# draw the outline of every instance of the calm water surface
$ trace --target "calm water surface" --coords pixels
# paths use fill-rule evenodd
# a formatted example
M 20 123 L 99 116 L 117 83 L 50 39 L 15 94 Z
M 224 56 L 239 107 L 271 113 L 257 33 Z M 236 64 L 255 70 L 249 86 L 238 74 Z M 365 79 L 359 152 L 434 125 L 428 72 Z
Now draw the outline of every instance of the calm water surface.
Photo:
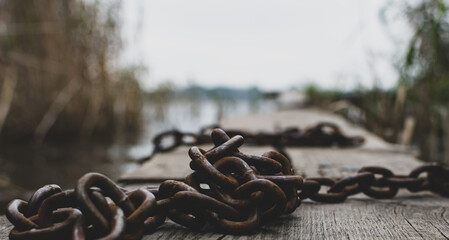
M 235 116 L 247 114 L 253 112 L 266 112 L 276 110 L 276 105 L 273 101 L 267 100 L 252 101 L 246 100 L 218 102 L 212 100 L 192 101 L 174 100 L 163 106 L 156 106 L 148 102 L 143 107 L 145 124 L 136 144 L 131 145 L 116 139 L 113 144 L 108 146 L 91 144 L 76 144 L 60 146 L 53 146 L 44 144 L 39 146 L 21 145 L 8 146 L 0 148 L 0 206 L 2 210 L 5 203 L 10 200 L 11 196 L 26 198 L 30 195 L 32 191 L 46 184 L 55 183 L 64 188 L 73 188 L 77 179 L 85 173 L 94 171 L 102 173 L 115 180 L 123 173 L 139 167 L 135 160 L 148 155 L 152 149 L 151 141 L 154 135 L 162 131 L 176 128 L 184 131 L 195 132 L 204 126 L 216 123 L 223 116 Z

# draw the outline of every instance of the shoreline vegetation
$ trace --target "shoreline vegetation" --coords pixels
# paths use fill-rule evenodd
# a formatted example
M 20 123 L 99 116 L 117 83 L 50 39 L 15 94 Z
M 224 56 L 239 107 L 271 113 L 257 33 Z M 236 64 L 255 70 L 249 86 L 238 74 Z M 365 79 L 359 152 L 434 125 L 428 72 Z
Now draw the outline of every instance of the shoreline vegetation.
M 449 164 L 449 94 L 449 25 L 449 3 L 445 0 L 411 2 L 405 1 L 393 3 L 388 8 L 395 7 L 400 10 L 400 17 L 405 18 L 413 34 L 408 43 L 405 54 L 400 56 L 395 65 L 399 74 L 398 82 L 394 88 L 386 90 L 375 87 L 371 89 L 362 89 L 344 93 L 337 91 L 320 89 L 312 85 L 307 88 L 306 92 L 313 104 L 328 107 L 330 102 L 337 102 L 352 109 L 352 115 L 360 115 L 359 119 L 366 128 L 390 142 L 415 146 L 419 151 L 419 156 L 421 160 Z
M 39 1 L 15 0 L 13 1 L 0 1 L 0 24 L 2 28 L 0 36 L 0 120 L 0 137 L 3 142 L 15 142 L 19 143 L 31 141 L 40 142 L 46 141 L 55 142 L 62 142 L 74 139 L 83 140 L 110 141 L 117 130 L 135 131 L 141 127 L 141 92 L 137 78 L 138 71 L 133 67 L 122 68 L 114 67 L 111 59 L 116 58 L 120 47 L 118 16 L 119 1 L 109 2 L 106 7 L 98 3 L 74 0 L 60 1 L 51 0 Z
M 0 0 L 0 143 L 7 144 L 37 142 L 62 143 L 66 142 L 103 143 L 109 144 L 119 139 L 127 139 L 131 142 L 136 139 L 145 125 L 142 111 L 144 104 L 150 104 L 163 114 L 164 108 L 173 98 L 186 99 L 193 102 L 211 98 L 218 109 L 217 119 L 221 119 L 228 102 L 238 103 L 241 98 L 249 99 L 250 108 L 257 108 L 259 99 L 275 98 L 279 93 L 266 93 L 256 88 L 243 89 L 217 88 L 209 89 L 194 85 L 181 90 L 169 83 L 161 84 L 150 92 L 143 92 L 138 82 L 142 68 L 138 66 L 119 66 L 112 59 L 117 59 L 121 49 L 120 26 L 120 0 L 106 2 L 71 0 L 60 1 L 56 0 L 30 1 L 26 0 Z M 413 34 L 409 40 L 404 54 L 394 62 L 399 76 L 396 87 L 387 90 L 376 87 L 343 92 L 336 90 L 324 90 L 312 85 L 305 88 L 308 104 L 335 110 L 390 142 L 408 146 L 416 146 L 422 160 L 449 163 L 449 66 L 449 3 L 444 0 L 411 2 L 403 1 L 390 4 L 385 8 L 400 10 L 392 19 L 384 16 L 385 23 L 399 17 L 406 20 Z
M 170 83 L 162 83 L 150 92 L 144 92 L 139 85 L 140 72 L 147 70 L 139 66 L 118 67 L 111 59 L 117 58 L 121 48 L 119 17 L 120 1 L 104 3 L 69 0 L 64 1 L 48 0 L 40 2 L 21 0 L 0 0 L 0 143 L 4 145 L 12 144 L 47 143 L 55 144 L 95 142 L 95 144 L 109 144 L 113 142 L 132 143 L 139 137 L 139 133 L 145 125 L 142 110 L 144 104 L 151 104 L 162 112 L 172 99 L 186 99 L 194 102 L 212 98 L 221 114 L 226 104 L 241 99 L 249 99 L 254 109 L 258 107 L 257 101 L 265 96 L 258 88 L 241 89 L 225 88 L 206 88 L 194 85 L 181 89 Z

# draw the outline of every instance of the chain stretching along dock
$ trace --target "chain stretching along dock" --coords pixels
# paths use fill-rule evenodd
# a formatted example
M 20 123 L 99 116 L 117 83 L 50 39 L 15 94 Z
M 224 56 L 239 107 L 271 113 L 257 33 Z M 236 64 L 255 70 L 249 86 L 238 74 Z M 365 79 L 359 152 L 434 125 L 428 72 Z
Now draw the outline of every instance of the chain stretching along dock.
M 230 139 L 216 131 L 214 142 L 217 150 L 206 151 L 201 149 L 211 149 L 211 146 L 192 147 L 189 152 L 188 147 L 179 147 L 175 152 L 158 155 L 134 172 L 123 175 L 121 179 L 126 189 L 134 189 L 148 183 L 156 184 L 165 179 L 179 179 L 189 175 L 186 182 L 200 190 L 203 179 L 187 167 L 191 160 L 190 167 L 205 175 L 221 189 L 236 189 L 234 193 L 242 196 L 255 189 L 264 189 L 279 204 L 267 203 L 261 204 L 263 210 L 260 221 L 264 224 L 250 235 L 238 236 L 226 234 L 250 231 L 243 225 L 236 229 L 228 222 L 223 223 L 216 215 L 209 215 L 209 219 L 216 219 L 222 228 L 218 233 L 210 231 L 192 231 L 172 222 L 165 223 L 154 233 L 145 236 L 144 239 L 161 238 L 206 238 L 219 239 L 242 238 L 255 239 L 264 238 L 307 239 L 360 238 L 393 239 L 446 239 L 449 234 L 449 214 L 446 210 L 449 206 L 449 199 L 439 196 L 448 194 L 447 171 L 434 165 L 424 165 L 410 155 L 390 145 L 361 129 L 356 128 L 334 115 L 316 110 L 299 110 L 282 112 L 260 116 L 248 116 L 223 122 L 222 127 L 254 131 L 296 126 L 301 128 L 319 121 L 329 121 L 341 126 L 344 133 L 350 135 L 364 135 L 366 143 L 363 147 L 342 149 L 338 148 L 287 148 L 286 152 L 291 158 L 292 168 L 279 156 L 272 152 L 270 147 L 241 147 L 237 153 L 234 144 L 241 145 L 238 137 Z M 230 164 L 247 166 L 232 156 L 237 154 L 247 162 L 251 160 L 247 153 L 265 157 L 264 165 L 242 168 L 245 172 L 243 185 L 233 181 L 237 175 L 210 174 L 215 171 L 207 164 L 208 159 L 217 168 L 224 168 Z M 88 175 L 79 180 L 75 193 L 79 195 L 82 190 L 91 186 L 92 181 Z M 2 217 L 0 221 L 1 237 L 6 237 L 11 227 Z M 267 187 L 261 182 L 275 182 L 282 190 L 276 192 L 277 186 Z M 330 185 L 329 193 L 317 193 L 323 185 Z M 266 159 L 275 159 L 282 165 L 277 168 Z M 296 193 L 303 199 L 313 199 L 303 201 L 298 209 L 294 211 L 299 204 Z M 233 219 L 232 212 L 218 214 Z M 290 176 L 293 170 L 304 178 Z M 368 197 L 383 198 L 390 198 L 396 195 L 395 199 L 372 199 Z M 423 172 L 428 174 L 426 178 L 420 177 Z M 226 151 L 228 144 L 233 151 Z M 283 172 L 283 176 L 275 174 L 279 171 Z M 383 166 L 375 168 L 362 166 Z M 252 196 L 257 199 L 261 197 L 257 195 Z M 299 186 L 302 191 L 295 191 Z M 333 179 L 344 179 L 337 182 Z M 292 212 L 290 215 L 280 215 Z M 329 204 L 319 202 L 336 203 Z

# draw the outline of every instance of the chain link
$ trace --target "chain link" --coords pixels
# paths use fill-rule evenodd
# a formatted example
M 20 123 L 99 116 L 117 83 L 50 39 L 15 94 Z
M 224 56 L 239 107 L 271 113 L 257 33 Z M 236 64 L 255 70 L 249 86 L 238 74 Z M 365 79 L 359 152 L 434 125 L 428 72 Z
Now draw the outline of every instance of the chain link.
M 226 132 L 230 137 L 241 136 L 245 139 L 246 144 L 255 145 L 270 145 L 276 147 L 285 147 L 289 146 L 298 147 L 327 147 L 331 146 L 348 147 L 360 146 L 364 142 L 364 138 L 359 136 L 352 137 L 348 137 L 343 134 L 338 126 L 332 123 L 326 122 L 322 122 L 312 127 L 302 130 L 298 128 L 287 128 L 282 131 L 272 133 L 264 132 L 259 132 L 253 133 L 248 131 L 227 129 Z M 197 133 L 182 132 L 176 129 L 163 132 L 157 135 L 153 139 L 153 150 L 151 154 L 139 160 L 141 163 L 150 160 L 156 154 L 171 151 L 182 145 L 189 146 L 199 145 L 209 143 L 218 144 L 209 135 L 214 134 L 212 130 L 220 127 L 217 124 L 203 128 Z
M 401 188 L 414 192 L 428 190 L 449 197 L 449 170 L 435 164 L 425 164 L 413 170 L 407 175 L 396 175 L 386 168 L 374 166 L 361 168 L 356 175 L 342 179 L 324 178 L 303 178 L 294 174 L 290 161 L 279 152 L 268 152 L 260 156 L 248 155 L 237 150 L 243 143 L 244 137 L 240 135 L 230 136 L 220 129 L 212 129 L 210 141 L 214 143 L 213 149 L 206 150 L 192 146 L 188 152 L 191 159 L 190 166 L 194 172 L 185 178 L 184 182 L 167 180 L 158 187 L 144 187 L 130 192 L 121 188 L 104 175 L 97 173 L 87 173 L 79 179 L 74 189 L 62 191 L 58 185 L 47 185 L 37 190 L 28 202 L 16 199 L 9 203 L 6 213 L 7 218 L 14 226 L 10 233 L 10 239 L 138 239 L 157 230 L 168 218 L 185 227 L 198 230 L 211 229 L 222 233 L 241 234 L 254 232 L 258 227 L 274 220 L 283 214 L 289 214 L 300 206 L 301 200 L 310 199 L 318 202 L 333 203 L 343 202 L 348 197 L 355 194 L 362 193 L 374 198 L 393 198 Z M 183 143 L 185 135 L 178 132 L 172 132 L 176 144 Z M 305 132 L 312 135 L 324 126 L 319 128 Z M 167 151 L 174 147 L 162 147 L 160 151 Z M 320 190 L 324 186 L 328 186 L 328 191 Z M 332 128 L 333 131 L 339 133 L 338 128 Z M 288 130 L 294 134 L 297 130 Z M 160 136 L 156 142 L 162 141 Z

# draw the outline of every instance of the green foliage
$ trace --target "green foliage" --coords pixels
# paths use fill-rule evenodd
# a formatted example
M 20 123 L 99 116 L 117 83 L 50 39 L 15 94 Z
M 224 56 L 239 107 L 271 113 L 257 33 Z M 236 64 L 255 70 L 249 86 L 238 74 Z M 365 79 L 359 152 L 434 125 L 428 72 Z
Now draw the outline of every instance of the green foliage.
M 407 4 L 405 7 L 408 20 L 414 32 L 414 35 L 409 42 L 409 45 L 403 65 L 404 69 L 403 74 L 407 75 L 402 78 L 409 79 L 408 85 L 412 86 L 426 84 L 435 85 L 442 87 L 447 85 L 440 83 L 448 80 L 449 70 L 448 66 L 449 62 L 449 29 L 447 1 L 441 0 L 431 0 L 429 1 L 423 1 L 416 4 Z M 431 95 L 432 100 L 438 101 L 442 95 L 435 95 Z
M 406 2 L 404 8 L 407 19 L 414 33 L 413 37 L 409 40 L 409 46 L 404 61 L 400 70 L 401 78 L 408 87 L 408 96 L 406 106 L 416 119 L 418 124 L 415 138 L 421 150 L 421 157 L 426 160 L 441 161 L 444 159 L 449 160 L 449 149 L 444 149 L 440 146 L 448 145 L 442 142 L 449 141 L 449 135 L 446 134 L 449 130 L 442 119 L 446 117 L 446 113 L 449 108 L 447 104 L 449 100 L 448 92 L 449 90 L 449 22 L 448 1 L 444 0 L 428 0 L 411 3 Z M 433 144 L 430 142 L 438 142 Z
M 314 105 L 323 106 L 324 106 L 332 102 L 341 98 L 342 93 L 337 90 L 328 90 L 322 89 L 318 86 L 312 83 L 310 83 L 304 87 L 304 92 L 310 104 Z
M 449 0 L 433 0 L 407 1 L 403 0 L 399 5 L 400 11 L 404 14 L 402 19 L 407 21 L 413 32 L 404 55 L 397 68 L 400 76 L 397 87 L 391 90 L 371 89 L 360 89 L 351 93 L 341 93 L 321 89 L 312 84 L 306 87 L 305 91 L 312 104 L 326 106 L 333 101 L 343 99 L 348 101 L 362 111 L 365 119 L 363 123 L 370 130 L 392 142 L 398 142 L 404 126 L 405 117 L 412 116 L 416 121 L 416 125 L 413 143 L 419 146 L 421 159 L 429 161 L 445 161 L 449 163 L 449 35 Z M 397 4 L 391 4 L 390 6 L 398 6 Z

